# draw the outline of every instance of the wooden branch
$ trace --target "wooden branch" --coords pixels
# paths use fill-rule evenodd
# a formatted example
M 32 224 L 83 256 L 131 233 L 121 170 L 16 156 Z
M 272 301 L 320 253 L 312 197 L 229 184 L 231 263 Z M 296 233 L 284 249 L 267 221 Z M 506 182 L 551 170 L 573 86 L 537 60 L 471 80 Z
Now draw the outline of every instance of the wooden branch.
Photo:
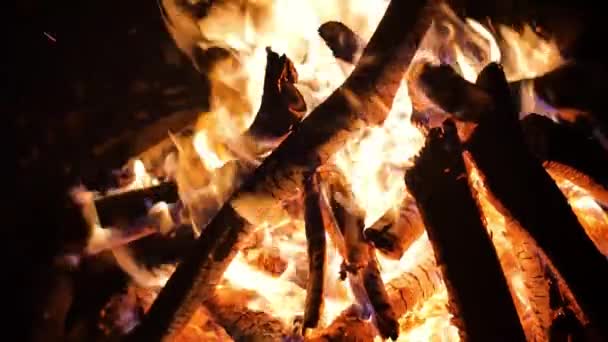
M 284 337 L 288 336 L 288 331 L 284 324 L 279 320 L 262 311 L 254 311 L 246 307 L 246 299 L 237 291 L 230 290 L 228 286 L 220 290 L 216 291 L 214 295 L 205 301 L 204 305 L 209 315 L 226 330 L 231 337 L 237 341 L 281 341 Z
M 399 210 L 390 210 L 370 227 L 364 230 L 365 239 L 386 256 L 393 259 L 400 259 L 403 254 L 424 232 L 424 225 L 421 217 L 415 202 L 411 196 L 407 195 L 401 203 Z
M 327 327 L 314 332 L 304 340 L 307 342 L 321 342 L 344 341 L 371 341 L 377 336 L 377 331 L 371 323 L 367 319 L 363 318 L 364 314 L 358 306 L 352 306 L 345 310 Z
M 458 139 L 454 123 L 447 120 L 443 127 L 443 131 L 437 128 L 430 131 L 426 144 L 415 161 L 414 167 L 406 172 L 406 183 L 418 205 L 438 262 L 441 267 L 450 297 L 456 304 L 459 313 L 455 316 L 461 319 L 464 330 L 460 332 L 468 339 L 478 341 L 525 341 L 525 336 L 522 329 L 494 248 L 481 221 L 481 216 L 468 186 L 465 167 L 462 157 L 462 148 Z M 475 264 L 474 277 L 471 272 L 471 266 Z
M 435 294 L 443 282 L 441 275 L 441 271 L 435 262 L 435 258 L 432 252 L 432 246 L 429 245 L 425 254 L 419 258 L 419 262 L 414 268 L 403 273 L 390 281 L 386 285 L 386 289 L 391 303 L 397 317 L 401 317 Z
M 589 134 L 567 123 L 557 123 L 546 117 L 535 114 L 529 114 L 520 121 L 527 145 L 535 156 L 545 163 L 545 167 L 551 172 L 551 169 L 558 174 L 590 192 L 596 199 L 608 204 L 608 175 L 605 171 L 605 165 L 608 165 L 608 152 Z
M 368 297 L 374 310 L 374 322 L 381 336 L 385 339 L 389 338 L 396 340 L 399 335 L 399 327 L 398 318 L 394 311 L 388 294 L 381 276 L 378 264 L 375 257 L 373 248 L 369 246 L 371 257 L 365 268 L 362 272 L 363 282 Z
M 428 252 L 421 256 L 419 264 L 414 268 L 403 273 L 386 284 L 386 291 L 391 305 L 397 318 L 401 317 L 435 294 L 442 284 L 442 279 L 429 244 Z M 352 306 L 341 313 L 328 327 L 314 332 L 306 341 L 364 341 L 371 340 L 379 333 L 369 321 L 364 318 L 365 314 L 360 307 Z
M 95 199 L 95 205 L 100 224 L 107 227 L 114 226 L 130 226 L 137 219 L 146 216 L 151 205 L 161 201 L 168 203 L 174 203 L 178 201 L 179 197 L 176 184 L 172 182 L 165 182 L 152 187 L 119 193 L 117 194 L 105 196 Z
M 495 111 L 483 115 L 480 122 L 467 143 L 467 147 L 484 177 L 487 187 L 499 203 L 499 210 L 517 220 L 532 236 L 549 257 L 572 290 L 577 300 L 592 322 L 600 328 L 608 319 L 605 308 L 608 304 L 608 295 L 605 290 L 608 286 L 608 264 L 605 257 L 595 249 L 593 243 L 586 234 L 556 184 L 528 150 L 517 118 L 518 114 L 512 101 L 504 74 L 498 65 L 490 64 L 479 76 L 477 83 L 489 93 L 497 104 Z M 593 281 L 581 267 L 581 264 L 594 270 Z
M 467 81 L 457 74 L 455 70 L 448 65 L 433 66 L 424 64 L 411 73 L 412 74 L 409 86 L 413 94 L 417 94 L 414 100 L 415 108 L 423 111 L 433 104 L 463 121 L 478 121 L 481 114 L 488 111 L 494 105 L 489 95 L 484 91 L 475 85 Z M 428 98 L 430 102 L 425 99 L 424 97 Z
M 304 314 L 303 329 L 313 328 L 317 326 L 322 314 L 323 306 L 324 287 L 326 267 L 326 245 L 324 224 L 321 212 L 320 203 L 319 186 L 317 177 L 313 176 L 309 176 L 305 182 L 305 230 L 307 239 L 308 269 L 309 269 L 306 290 L 306 301 Z
M 330 21 L 321 25 L 318 31 L 320 36 L 331 50 L 336 58 L 340 59 L 348 63 L 353 64 L 357 63 L 362 53 L 366 43 L 352 30 L 341 22 L 334 21 Z
M 253 231 L 233 208 L 249 198 L 267 197 L 271 196 L 278 199 L 290 197 L 295 189 L 301 186 L 305 173 L 323 163 L 353 134 L 368 125 L 380 123 L 386 118 L 396 92 L 423 35 L 429 27 L 431 18 L 426 14 L 433 9 L 426 5 L 426 1 L 418 0 L 412 2 L 392 1 L 365 51 L 363 56 L 374 56 L 373 63 L 358 65 L 342 86 L 312 112 L 263 163 L 246 183 L 219 212 L 202 233 L 194 250 L 178 267 L 144 320 L 132 336 L 134 339 L 159 340 L 169 337 L 184 326 L 200 302 L 211 295 L 228 265 L 235 255 L 240 243 Z M 264 217 L 263 207 L 259 216 Z

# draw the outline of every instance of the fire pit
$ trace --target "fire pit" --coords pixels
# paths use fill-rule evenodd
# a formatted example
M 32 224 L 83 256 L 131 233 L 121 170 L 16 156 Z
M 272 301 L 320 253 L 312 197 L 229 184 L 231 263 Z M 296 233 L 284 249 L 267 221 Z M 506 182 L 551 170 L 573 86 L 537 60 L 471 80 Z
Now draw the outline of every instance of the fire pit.
M 162 0 L 160 14 L 177 47 L 189 58 L 195 72 L 206 74 L 210 81 L 210 109 L 178 124 L 166 137 L 135 153 L 121 170 L 115 170 L 111 188 L 74 187 L 69 194 L 87 223 L 90 235 L 83 251 L 57 256 L 57 268 L 98 275 L 94 282 L 117 282 L 98 303 L 99 311 L 79 317 L 78 308 L 64 308 L 75 321 L 65 338 L 76 340 L 91 338 L 91 329 L 104 339 L 194 341 L 333 341 L 414 340 L 533 341 L 608 338 L 608 293 L 608 142 L 605 126 L 591 104 L 602 91 L 589 84 L 588 89 L 573 89 L 572 80 L 601 72 L 596 67 L 564 60 L 555 43 L 527 26 L 520 30 L 459 17 L 444 3 L 433 1 L 350 0 L 342 6 L 325 1 L 220 1 L 207 4 Z M 103 265 L 107 269 L 82 271 L 86 265 Z

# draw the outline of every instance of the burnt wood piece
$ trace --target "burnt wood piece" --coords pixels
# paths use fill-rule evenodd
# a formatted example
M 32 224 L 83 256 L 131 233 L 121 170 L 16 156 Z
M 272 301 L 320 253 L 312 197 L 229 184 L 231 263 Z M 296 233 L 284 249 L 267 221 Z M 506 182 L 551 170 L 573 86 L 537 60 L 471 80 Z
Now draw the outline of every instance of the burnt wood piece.
M 304 314 L 303 329 L 314 328 L 317 326 L 322 314 L 323 306 L 324 287 L 326 267 L 326 244 L 324 223 L 321 212 L 320 203 L 319 185 L 317 177 L 313 175 L 308 177 L 304 184 L 305 188 L 305 230 L 307 241 L 308 264 L 309 274 L 307 280 L 305 309 Z
M 423 234 L 425 229 L 418 209 L 414 200 L 411 196 L 407 195 L 402 202 L 398 210 L 391 209 L 370 227 L 366 228 L 364 232 L 365 239 L 386 256 L 390 258 L 398 260 L 417 239 Z
M 330 21 L 321 25 L 318 31 L 320 35 L 332 52 L 335 57 L 349 63 L 353 64 L 357 63 L 365 46 L 365 42 L 352 30 L 341 22 L 334 21 Z
M 382 337 L 396 339 L 399 333 L 399 328 L 396 316 L 390 304 L 375 256 L 375 250 L 370 244 L 366 242 L 363 234 L 364 224 L 364 212 L 357 206 L 348 181 L 338 169 L 327 166 L 324 178 L 327 183 L 330 207 L 329 212 L 330 226 L 336 226 L 328 230 L 335 230 L 330 235 L 334 239 L 343 242 L 342 255 L 344 259 L 343 268 L 343 277 L 348 277 L 351 288 L 359 304 L 365 308 L 370 304 L 374 311 L 374 322 Z
M 306 112 L 306 104 L 302 96 L 294 85 L 298 80 L 298 74 L 292 62 L 284 55 L 280 56 L 267 47 L 267 60 L 261 105 L 255 118 L 247 133 L 257 139 L 275 139 L 283 137 L 286 134 L 301 120 Z
M 281 341 L 284 337 L 288 336 L 288 328 L 279 320 L 264 312 L 251 310 L 246 305 L 246 300 L 239 291 L 231 290 L 228 286 L 218 291 L 204 302 L 207 313 L 218 323 L 222 326 L 235 341 L 253 341 L 268 342 Z
M 441 285 L 442 281 L 440 270 L 437 266 L 430 245 L 428 252 L 420 259 L 420 263 L 414 268 L 396 277 L 386 284 L 386 290 L 391 305 L 394 309 L 396 317 L 401 317 L 405 314 L 425 301 L 435 294 Z M 360 307 L 354 306 L 342 312 L 330 325 L 323 329 L 314 332 L 306 341 L 365 341 L 372 340 L 378 333 L 370 321 L 364 318 L 365 314 Z
M 399 318 L 435 294 L 443 283 L 440 269 L 437 265 L 430 244 L 425 254 L 419 258 L 420 262 L 412 269 L 405 272 L 391 280 L 386 285 L 386 290 L 393 308 L 397 317 Z
M 603 322 L 608 322 L 608 314 L 605 309 L 608 305 L 608 294 L 605 290 L 608 286 L 608 261 L 596 248 L 581 226 L 565 198 L 555 183 L 543 168 L 540 162 L 529 152 L 508 87 L 503 71 L 497 64 L 490 64 L 479 75 L 477 84 L 491 94 L 497 105 L 495 111 L 484 114 L 477 127 L 468 140 L 466 146 L 483 176 L 487 187 L 502 209 L 503 213 L 516 219 L 531 235 L 548 256 L 568 285 L 585 313 L 589 316 L 591 323 L 607 337 L 608 329 Z M 593 277 L 583 270 L 593 270 Z
M 306 118 L 262 164 L 220 211 L 203 231 L 191 253 L 176 269 L 142 323 L 130 337 L 136 340 L 156 341 L 164 339 L 180 331 L 187 322 L 200 303 L 213 294 L 215 288 L 229 264 L 235 256 L 241 242 L 249 236 L 253 229 L 232 208 L 245 199 L 271 196 L 277 199 L 287 198 L 293 195 L 293 191 L 302 186 L 304 175 L 326 161 L 351 136 L 365 127 L 383 122 L 387 115 L 400 84 L 420 41 L 430 25 L 432 6 L 427 6 L 427 1 L 417 0 L 413 1 L 391 1 L 385 14 L 364 52 L 364 56 L 374 57 L 372 62 L 357 65 L 344 84 Z
M 414 73 L 414 81 L 410 81 L 409 87 L 414 90 L 413 94 L 421 94 L 418 90 L 422 90 L 424 96 L 430 100 L 433 104 L 437 105 L 460 120 L 477 122 L 483 113 L 488 111 L 493 105 L 493 101 L 487 93 L 474 84 L 467 81 L 458 74 L 453 68 L 448 65 L 433 66 L 424 64 L 418 68 Z M 421 101 L 425 106 L 429 104 L 423 99 L 419 99 L 417 95 L 414 103 Z M 418 108 L 423 111 L 426 108 Z
M 164 182 L 158 185 L 142 189 L 133 190 L 110 195 L 103 196 L 95 199 L 95 205 L 100 224 L 105 227 L 116 226 L 129 226 L 137 219 L 146 216 L 150 207 L 154 204 L 161 201 L 168 203 L 176 203 L 179 199 L 177 185 L 173 182 Z
M 304 340 L 307 342 L 327 342 L 344 341 L 348 342 L 367 341 L 371 341 L 376 337 L 377 332 L 373 325 L 363 316 L 365 316 L 360 307 L 353 305 L 342 312 L 330 325 L 325 328 L 315 331 Z
M 395 341 L 399 335 L 399 327 L 398 318 L 394 311 L 388 294 L 381 276 L 379 266 L 375 258 L 373 247 L 369 247 L 371 256 L 364 270 L 362 270 L 363 283 L 369 299 L 375 313 L 374 318 L 374 322 L 379 331 L 381 336 L 385 339 L 390 338 Z
M 546 117 L 536 114 L 529 114 L 520 121 L 527 145 L 534 155 L 545 163 L 545 168 L 550 168 L 560 175 L 588 191 L 597 199 L 608 205 L 608 174 L 605 169 L 608 164 L 608 152 L 589 134 L 573 125 L 566 123 L 557 123 Z M 564 165 L 561 171 L 559 164 Z M 570 173 L 569 168 L 573 169 Z
M 437 261 L 441 268 L 450 298 L 456 303 L 457 317 L 462 325 L 461 334 L 465 335 L 465 340 L 478 341 L 525 341 L 525 337 L 494 247 L 481 220 L 481 214 L 469 188 L 460 142 L 457 135 L 455 124 L 450 120 L 445 121 L 442 129 L 436 128 L 432 129 L 427 137 L 426 144 L 415 161 L 415 166 L 406 172 L 405 181 L 417 203 L 424 221 L 428 235 L 433 247 Z

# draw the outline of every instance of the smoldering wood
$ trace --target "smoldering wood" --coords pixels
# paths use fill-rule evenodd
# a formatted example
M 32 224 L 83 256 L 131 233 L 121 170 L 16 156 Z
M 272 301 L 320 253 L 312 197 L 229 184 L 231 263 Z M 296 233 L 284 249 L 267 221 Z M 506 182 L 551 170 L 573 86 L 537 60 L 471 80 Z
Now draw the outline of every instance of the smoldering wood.
M 307 342 L 320 342 L 343 341 L 353 342 L 360 341 L 371 341 L 377 336 L 377 331 L 371 323 L 367 319 L 363 318 L 364 315 L 359 307 L 355 306 L 351 306 L 345 310 L 328 326 L 322 329 L 315 331 L 304 340 Z
M 243 199 L 260 197 L 287 198 L 301 185 L 305 173 L 323 163 L 349 138 L 364 127 L 380 123 L 385 119 L 403 77 L 422 37 L 430 25 L 432 7 L 425 1 L 392 1 L 362 56 L 373 56 L 373 62 L 357 65 L 343 85 L 313 111 L 281 144 L 262 164 L 221 210 L 203 231 L 197 242 L 197 246 L 185 260 L 181 262 L 159 295 L 157 300 L 140 326 L 130 337 L 137 339 L 160 340 L 177 332 L 184 326 L 199 303 L 212 294 L 229 263 L 235 256 L 241 242 L 249 236 L 252 230 L 234 209 Z
M 248 308 L 243 300 L 243 295 L 236 291 L 226 287 L 215 292 L 214 295 L 203 302 L 207 313 L 228 332 L 231 337 L 237 341 L 266 341 L 270 342 L 282 340 L 284 337 L 289 336 L 289 332 L 287 328 L 281 321 L 262 311 L 255 311 Z
M 420 263 L 414 268 L 403 273 L 390 281 L 386 285 L 386 290 L 391 305 L 398 319 L 421 304 L 435 294 L 439 288 L 443 284 L 440 271 L 436 264 L 432 251 L 428 250 L 420 259 Z M 314 332 L 306 341 L 350 341 L 371 340 L 379 333 L 372 323 L 365 318 L 365 313 L 357 306 L 352 306 L 341 313 L 329 326 Z
M 481 214 L 473 198 L 468 185 L 465 167 L 462 155 L 462 147 L 458 138 L 455 125 L 452 121 L 447 120 L 443 126 L 443 130 L 435 128 L 430 131 L 424 147 L 416 158 L 414 167 L 406 172 L 405 181 L 415 199 L 421 214 L 438 263 L 441 268 L 450 298 L 456 303 L 457 309 L 456 317 L 461 321 L 466 339 L 485 341 L 491 340 L 502 341 L 524 341 L 525 337 L 503 274 L 493 245 L 481 220 Z M 475 276 L 471 276 L 471 266 L 475 264 Z
M 324 288 L 326 269 L 326 245 L 324 224 L 321 212 L 318 178 L 311 174 L 305 182 L 304 186 L 305 190 L 305 213 L 304 217 L 305 221 L 305 230 L 307 242 L 308 266 L 308 276 L 306 288 L 306 298 L 304 314 L 303 329 L 314 328 L 318 325 L 323 309 Z
M 297 72 L 291 61 L 284 55 L 280 56 L 267 47 L 267 61 L 262 100 L 260 107 L 254 121 L 248 130 L 248 134 L 260 139 L 267 138 L 280 138 L 289 132 L 302 118 L 306 112 L 306 104 L 303 97 L 293 85 L 298 82 L 298 77 Z
M 357 63 L 365 46 L 365 43 L 362 38 L 343 23 L 335 21 L 330 21 L 321 25 L 318 31 L 320 36 L 331 50 L 335 57 L 351 64 Z
M 605 165 L 608 165 L 608 152 L 587 132 L 567 123 L 557 123 L 546 117 L 535 114 L 529 114 L 520 121 L 527 145 L 535 156 L 545 163 L 544 165 L 550 172 L 554 172 L 588 191 L 599 201 L 608 206 L 608 175 L 605 171 Z
M 398 210 L 391 209 L 372 225 L 364 230 L 365 239 L 385 255 L 390 258 L 398 260 L 407 250 L 424 232 L 424 225 L 414 199 L 410 195 L 406 195 L 400 205 Z
M 423 110 L 432 103 L 440 107 L 457 118 L 464 121 L 478 121 L 481 114 L 488 111 L 494 105 L 492 100 L 488 94 L 474 84 L 467 81 L 463 78 L 452 68 L 448 65 L 443 65 L 435 66 L 424 64 L 419 67 L 413 74 L 412 79 L 409 83 L 409 88 L 413 90 L 412 93 L 419 95 L 414 97 L 413 103 L 421 110 Z M 429 98 L 430 104 L 424 97 Z
M 490 64 L 479 75 L 477 84 L 491 94 L 495 102 L 499 104 L 494 111 L 483 115 L 479 124 L 465 145 L 484 177 L 486 186 L 495 199 L 495 205 L 505 215 L 513 217 L 530 233 L 563 277 L 583 310 L 589 317 L 592 324 L 606 335 L 606 329 L 600 322 L 608 321 L 604 308 L 608 305 L 608 295 L 604 289 L 608 287 L 608 264 L 605 257 L 598 251 L 580 224 L 565 198 L 555 183 L 543 168 L 541 164 L 528 150 L 503 71 L 497 64 Z M 581 263 L 594 270 L 593 282 L 587 273 L 581 270 Z
M 419 263 L 412 269 L 405 272 L 391 280 L 386 285 L 386 290 L 391 303 L 397 318 L 401 317 L 435 294 L 443 283 L 441 276 L 441 271 L 437 265 L 430 246 L 428 246 L 428 250 L 424 255 L 419 258 Z
M 381 336 L 386 339 L 390 338 L 395 341 L 399 335 L 399 327 L 398 318 L 394 310 L 380 273 L 380 269 L 375 257 L 373 249 L 370 247 L 370 254 L 372 254 L 364 270 L 362 270 L 363 283 L 369 299 L 374 310 L 374 322 Z

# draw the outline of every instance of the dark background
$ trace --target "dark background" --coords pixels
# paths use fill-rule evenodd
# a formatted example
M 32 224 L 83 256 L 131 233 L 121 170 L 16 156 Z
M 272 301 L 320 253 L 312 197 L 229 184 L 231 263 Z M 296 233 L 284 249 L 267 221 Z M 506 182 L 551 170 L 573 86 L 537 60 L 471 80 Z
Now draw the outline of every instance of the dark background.
M 14 286 L 15 290 L 3 294 L 9 298 L 7 306 L 13 317 L 26 324 L 39 315 L 53 277 L 51 266 L 52 256 L 81 242 L 86 232 L 79 217 L 67 197 L 67 188 L 80 181 L 103 183 L 103 173 L 133 152 L 121 145 L 135 131 L 179 110 L 206 107 L 206 83 L 174 46 L 161 21 L 158 5 L 154 0 L 22 1 L 17 4 L 15 15 L 4 13 L 7 19 L 15 19 L 16 24 L 4 33 L 4 57 L 9 59 L 2 66 L 3 91 L 2 108 L 10 123 L 6 131 L 11 152 L 4 162 L 17 177 L 5 180 L 12 191 L 6 194 L 8 219 L 4 225 L 5 277 L 9 287 Z M 605 13 L 582 1 L 509 1 L 455 0 L 452 4 L 458 13 L 482 20 L 490 17 L 493 21 L 517 26 L 524 22 L 535 24 L 546 34 L 558 40 L 565 56 L 578 60 L 592 60 L 604 64 L 603 47 L 606 37 Z M 27 326 L 11 325 L 26 340 Z M 102 154 L 94 153 L 111 140 L 112 144 Z M 164 90 L 178 87 L 177 95 L 167 95 Z

